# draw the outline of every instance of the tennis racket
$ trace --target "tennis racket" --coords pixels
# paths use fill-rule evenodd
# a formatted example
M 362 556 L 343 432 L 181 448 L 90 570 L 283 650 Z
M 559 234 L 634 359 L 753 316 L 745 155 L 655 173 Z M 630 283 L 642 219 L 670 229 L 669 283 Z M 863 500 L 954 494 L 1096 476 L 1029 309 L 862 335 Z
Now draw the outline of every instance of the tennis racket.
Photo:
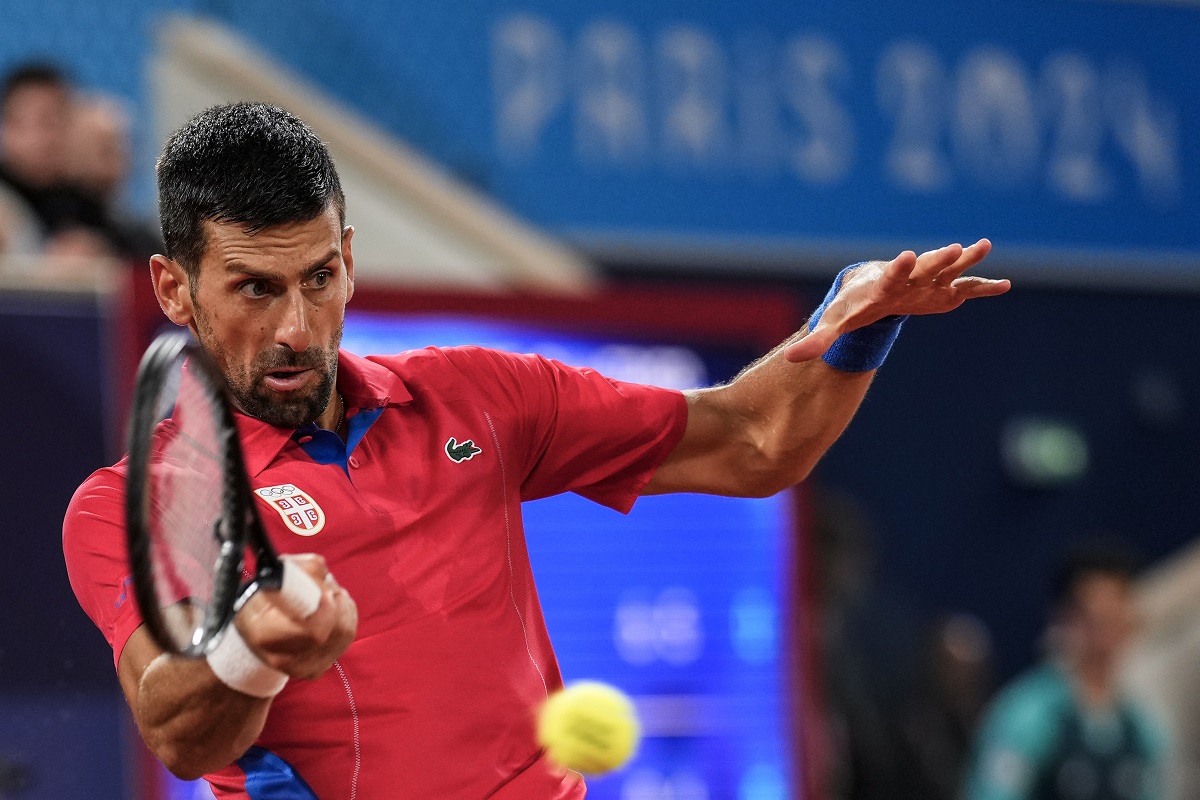
M 159 336 L 146 351 L 138 370 L 130 418 L 126 502 L 126 526 L 133 592 L 148 633 L 164 651 L 191 657 L 204 657 L 213 649 L 239 609 L 256 590 L 279 591 L 278 602 L 302 619 L 317 609 L 321 592 L 315 581 L 297 567 L 280 560 L 265 534 L 249 484 L 224 376 L 200 346 L 186 334 L 170 333 Z

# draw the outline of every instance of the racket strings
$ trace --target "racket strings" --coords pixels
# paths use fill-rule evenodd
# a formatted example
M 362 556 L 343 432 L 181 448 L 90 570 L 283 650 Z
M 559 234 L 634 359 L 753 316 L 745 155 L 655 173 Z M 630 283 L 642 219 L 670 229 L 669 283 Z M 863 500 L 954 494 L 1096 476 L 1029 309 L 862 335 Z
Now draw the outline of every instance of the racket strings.
M 225 479 L 217 411 L 219 400 L 210 388 L 184 370 L 181 380 L 165 382 L 159 408 L 173 409 L 172 418 L 157 427 L 149 469 L 148 515 L 157 598 L 168 633 L 180 648 L 192 643 L 203 626 L 213 592 L 213 578 L 220 558 L 221 530 L 218 526 L 224 505 Z

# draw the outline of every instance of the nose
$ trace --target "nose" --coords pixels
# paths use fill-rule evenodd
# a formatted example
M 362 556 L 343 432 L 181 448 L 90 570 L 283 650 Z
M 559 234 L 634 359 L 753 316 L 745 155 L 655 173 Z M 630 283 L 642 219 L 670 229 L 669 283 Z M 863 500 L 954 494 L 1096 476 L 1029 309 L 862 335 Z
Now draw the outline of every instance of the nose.
M 277 325 L 275 339 L 277 344 L 285 345 L 295 352 L 302 352 L 311 345 L 313 337 L 309 317 L 309 305 L 299 288 L 288 293 L 283 304 L 282 315 Z

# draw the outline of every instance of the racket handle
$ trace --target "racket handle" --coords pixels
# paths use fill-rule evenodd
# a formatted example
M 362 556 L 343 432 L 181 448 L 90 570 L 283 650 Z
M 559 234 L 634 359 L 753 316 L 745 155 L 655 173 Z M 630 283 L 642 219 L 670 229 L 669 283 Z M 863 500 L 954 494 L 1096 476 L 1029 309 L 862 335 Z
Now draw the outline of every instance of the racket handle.
M 287 674 L 269 667 L 246 644 L 232 620 L 207 656 L 210 667 L 219 680 L 233 689 L 252 696 L 263 698 L 273 697 L 283 689 L 288 680 Z M 292 614 L 303 619 L 312 615 L 320 604 L 322 589 L 311 576 L 285 558 L 281 560 L 282 574 L 281 584 L 275 600 Z
M 302 619 L 309 617 L 316 611 L 320 603 L 322 593 L 321 588 L 313 578 L 301 568 L 290 562 L 287 558 L 282 558 L 282 579 L 276 600 L 289 612 Z

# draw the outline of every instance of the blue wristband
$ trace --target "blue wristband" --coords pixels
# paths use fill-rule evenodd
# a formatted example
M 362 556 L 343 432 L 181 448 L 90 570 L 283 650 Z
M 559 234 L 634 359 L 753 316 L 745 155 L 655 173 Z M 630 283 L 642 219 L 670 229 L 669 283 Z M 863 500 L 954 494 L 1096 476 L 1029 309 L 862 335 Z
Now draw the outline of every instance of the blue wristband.
M 907 315 L 885 317 L 871 324 L 840 335 L 821 359 L 836 369 L 847 372 L 865 372 L 875 370 L 881 366 L 894 342 Z M 810 332 L 815 328 L 824 312 L 836 296 L 847 273 L 867 262 L 860 262 L 844 269 L 839 273 L 825 298 L 810 317 L 808 327 Z

